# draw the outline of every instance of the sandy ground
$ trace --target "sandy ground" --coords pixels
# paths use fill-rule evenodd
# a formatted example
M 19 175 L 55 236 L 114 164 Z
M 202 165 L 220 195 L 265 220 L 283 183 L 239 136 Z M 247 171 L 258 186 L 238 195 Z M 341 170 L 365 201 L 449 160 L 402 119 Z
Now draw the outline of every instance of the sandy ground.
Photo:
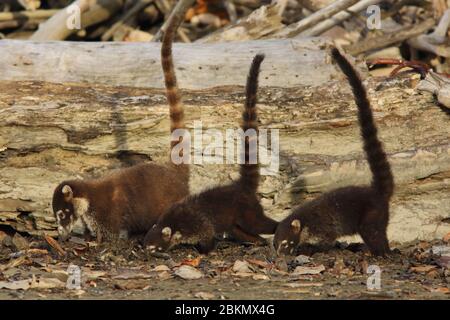
M 24 241 L 22 251 L 8 238 L 0 248 L 0 287 L 13 287 L 0 289 L 0 299 L 222 299 L 450 299 L 450 244 L 443 241 L 409 243 L 395 248 L 394 253 L 388 258 L 374 258 L 360 246 L 337 245 L 335 249 L 327 252 L 316 252 L 309 250 L 299 257 L 276 258 L 268 245 L 260 247 L 241 245 L 224 241 L 219 244 L 217 250 L 207 256 L 199 255 L 193 248 L 181 247 L 159 257 L 152 256 L 135 243 L 123 242 L 98 245 L 76 238 L 61 244 L 66 254 L 60 254 L 42 238 L 19 238 L 18 244 Z M 81 273 L 80 289 L 68 289 L 65 284 L 72 283 L 76 272 L 68 271 L 69 263 L 78 266 Z M 368 290 L 367 283 L 377 286 L 376 274 L 368 274 L 366 270 L 380 270 L 380 289 Z

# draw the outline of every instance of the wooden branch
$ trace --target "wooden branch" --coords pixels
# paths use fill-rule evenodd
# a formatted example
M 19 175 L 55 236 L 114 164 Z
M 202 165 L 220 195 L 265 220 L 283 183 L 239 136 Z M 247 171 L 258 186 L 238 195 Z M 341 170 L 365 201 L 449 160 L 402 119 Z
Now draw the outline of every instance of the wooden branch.
M 108 19 L 116 13 L 123 6 L 123 0 L 98 0 L 92 1 L 82 0 L 78 0 L 71 4 L 79 6 L 81 13 L 81 29 L 97 24 Z M 30 40 L 38 41 L 55 40 L 63 40 L 79 30 L 67 28 L 67 22 L 73 13 L 69 13 L 66 8 L 61 10 L 46 22 L 40 26 L 40 27 L 30 38 Z
M 450 24 L 450 9 L 447 9 L 441 18 L 437 27 L 432 33 L 428 34 L 421 34 L 416 37 L 408 39 L 408 44 L 413 48 L 430 52 L 442 57 L 450 58 L 450 49 L 445 42 L 447 39 L 447 32 L 449 28 Z
M 360 0 L 340 0 L 330 4 L 330 5 L 318 11 L 303 19 L 296 23 L 290 25 L 278 32 L 270 36 L 270 38 L 290 38 L 294 37 L 302 32 L 315 25 L 322 21 L 331 17 L 337 13 L 348 8 Z
M 160 62 L 160 44 L 151 42 L 147 43 L 120 43 L 44 42 L 12 41 L 0 41 L 0 79 L 11 80 L 62 82 L 83 82 L 119 86 L 128 86 L 164 88 L 163 79 Z M 175 44 L 173 49 L 177 68 L 177 77 L 182 88 L 199 89 L 213 86 L 244 85 L 246 75 L 243 71 L 257 52 L 266 53 L 266 59 L 262 69 L 261 86 L 276 86 L 281 83 L 292 88 L 301 84 L 315 86 L 324 84 L 332 77 L 340 77 L 340 73 L 328 63 L 328 54 L 323 49 L 327 47 L 326 39 L 301 39 L 299 40 L 274 40 L 208 44 Z
M 419 24 L 405 27 L 401 30 L 398 30 L 394 32 L 382 34 L 381 36 L 369 37 L 363 40 L 348 46 L 344 47 L 347 52 L 353 55 L 357 55 L 361 53 L 367 52 L 372 50 L 381 49 L 389 46 L 395 44 L 424 33 L 435 26 L 435 22 L 434 19 L 427 19 Z
M 263 38 L 276 32 L 285 27 L 279 14 L 279 5 L 270 5 L 268 6 L 263 6 L 252 12 L 249 16 L 244 19 L 240 19 L 237 23 L 218 30 L 194 42 L 197 43 L 210 43 L 236 41 L 244 41 Z
M 133 6 L 119 18 L 117 22 L 115 23 L 102 35 L 101 40 L 104 41 L 108 41 L 119 28 L 131 18 L 137 14 L 143 9 L 154 1 L 155 0 L 138 0 L 135 4 L 134 6 Z
M 0 21 L 16 20 L 31 19 L 46 19 L 51 17 L 55 14 L 61 10 L 56 10 L 50 9 L 48 10 L 40 10 L 30 11 L 8 12 L 0 12 Z
M 381 0 L 362 0 L 357 3 L 346 10 L 336 14 L 330 18 L 326 20 L 319 23 L 313 27 L 301 33 L 301 36 L 317 36 L 321 34 L 335 26 L 350 18 L 355 14 L 357 14 L 362 11 L 367 9 L 368 6 L 377 4 L 381 2 Z
M 0 224 L 10 225 L 18 230 L 38 234 L 55 234 L 55 224 L 50 205 L 53 189 L 60 181 L 70 178 L 99 176 L 124 165 L 120 155 L 138 156 L 161 163 L 167 159 L 169 132 L 168 108 L 163 89 L 116 87 L 87 84 L 54 84 L 32 81 L 0 82 Z M 275 87 L 263 86 L 259 93 L 258 110 L 262 128 L 279 129 L 280 153 L 280 169 L 277 175 L 263 177 L 259 190 L 264 208 L 268 215 L 278 218 L 285 216 L 294 205 L 332 188 L 353 184 L 369 183 L 370 173 L 362 148 L 353 96 L 347 82 L 339 78 L 317 87 L 298 85 L 291 89 L 289 81 L 281 79 Z M 437 108 L 431 94 L 416 94 L 406 79 L 384 84 L 383 80 L 368 79 L 368 89 L 381 139 L 389 156 L 397 184 L 388 234 L 391 241 L 402 241 L 438 238 L 450 231 L 450 225 L 440 221 L 450 217 L 450 135 L 449 116 Z M 188 90 L 182 84 L 187 126 L 192 129 L 195 121 L 201 121 L 203 129 L 217 129 L 224 133 L 226 129 L 238 129 L 244 98 L 245 68 L 241 67 L 242 78 L 239 84 L 221 88 L 202 85 L 210 89 Z M 237 175 L 237 165 L 193 165 L 191 176 L 191 188 L 193 192 L 225 182 Z M 261 79 L 280 68 L 281 60 L 273 60 L 262 70 Z M 285 71 L 287 80 L 296 70 L 291 65 L 291 71 Z M 300 74 L 300 79 L 309 76 Z
M 153 42 L 157 42 L 161 41 L 163 33 L 166 29 L 169 21 L 176 17 L 180 20 L 178 21 L 183 21 L 182 17 L 183 18 L 187 11 L 195 2 L 195 0 L 180 0 L 175 6 L 173 10 L 160 29 L 156 34 L 152 40 Z

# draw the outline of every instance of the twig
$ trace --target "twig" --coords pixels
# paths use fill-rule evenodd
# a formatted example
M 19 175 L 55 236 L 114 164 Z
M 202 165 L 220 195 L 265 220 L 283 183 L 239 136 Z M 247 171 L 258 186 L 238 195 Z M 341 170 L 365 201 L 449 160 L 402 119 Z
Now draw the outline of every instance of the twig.
M 167 27 L 168 23 L 171 19 L 177 18 L 181 21 L 183 20 L 182 18 L 190 7 L 195 3 L 195 0 L 180 0 L 175 6 L 173 10 L 160 29 L 156 34 L 152 40 L 152 42 L 157 42 L 161 40 L 163 33 Z
M 318 11 L 317 11 L 305 18 L 296 23 L 291 24 L 273 36 L 277 38 L 286 38 L 294 37 L 302 32 L 315 25 L 322 21 L 331 17 L 337 13 L 348 8 L 360 0 L 340 0 L 330 4 L 330 5 Z
M 224 2 L 225 8 L 228 14 L 231 23 L 235 23 L 237 20 L 237 14 L 235 5 L 232 0 L 225 0 Z
M 102 41 L 108 41 L 119 28 L 131 18 L 141 11 L 144 8 L 154 1 L 155 0 L 138 0 L 133 7 L 126 12 L 120 17 L 116 23 L 115 23 L 105 32 L 101 38 Z
M 386 33 L 376 37 L 370 37 L 358 42 L 343 48 L 351 55 L 357 55 L 361 53 L 373 50 L 385 48 L 386 47 L 398 43 L 416 36 L 422 34 L 432 28 L 435 24 L 435 20 L 431 18 L 426 20 L 419 24 L 415 25 L 409 26 L 401 30 L 390 33 Z
M 21 27 L 23 29 L 36 29 L 38 25 L 44 21 L 46 20 L 38 19 L 27 20 L 17 19 L 19 20 L 1 21 L 0 22 L 0 30 L 17 28 Z
M 304 31 L 299 35 L 304 36 L 317 36 L 337 25 L 348 19 L 354 15 L 367 8 L 368 6 L 377 4 L 383 0 L 361 0 L 354 5 L 350 7 L 345 11 L 340 12 L 325 20 L 319 23 L 310 29 Z
M 447 9 L 441 19 L 438 25 L 434 31 L 430 34 L 421 34 L 414 38 L 408 39 L 408 44 L 413 48 L 430 52 L 442 57 L 450 57 L 450 49 L 446 45 L 442 45 L 445 41 L 447 36 L 447 32 L 450 25 L 450 9 Z
M 115 14 L 123 5 L 123 0 L 97 0 L 93 1 L 81 0 L 77 0 L 70 5 L 69 7 L 75 5 L 80 8 L 81 16 L 81 28 L 85 28 L 106 20 Z M 30 38 L 30 40 L 38 41 L 55 40 L 63 40 L 79 30 L 75 28 L 69 28 L 66 23 L 73 13 L 67 11 L 68 7 L 60 10 L 44 23 L 40 25 L 40 27 Z
M 18 20 L 23 19 L 45 19 L 49 18 L 59 11 L 61 10 L 54 9 L 48 10 L 41 10 L 29 11 L 7 12 L 0 12 L 0 21 Z

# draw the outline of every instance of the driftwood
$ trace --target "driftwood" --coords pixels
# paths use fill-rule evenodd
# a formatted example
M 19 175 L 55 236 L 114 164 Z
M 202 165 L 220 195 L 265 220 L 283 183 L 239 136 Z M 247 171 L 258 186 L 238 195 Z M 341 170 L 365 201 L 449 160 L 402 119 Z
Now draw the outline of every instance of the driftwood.
M 84 82 L 109 85 L 164 88 L 160 62 L 160 43 L 88 43 L 0 41 L 0 80 L 33 80 L 55 82 Z M 329 58 L 324 49 L 328 43 L 320 39 L 302 39 L 300 40 L 279 40 L 210 44 L 174 44 L 174 58 L 177 62 L 177 76 L 183 88 L 194 89 L 208 87 L 244 84 L 246 75 L 243 70 L 248 67 L 254 55 L 260 52 L 267 55 L 262 71 L 261 84 L 267 86 L 279 86 L 294 87 L 300 85 L 322 85 L 334 77 L 339 77 L 340 73 L 329 64 Z
M 108 19 L 116 13 L 123 6 L 123 0 L 97 0 L 93 1 L 81 0 L 77 0 L 71 5 L 78 6 L 81 15 L 80 24 L 81 29 L 97 24 Z M 75 12 L 66 9 L 60 10 L 44 23 L 40 25 L 39 29 L 30 37 L 30 40 L 38 41 L 55 40 L 63 40 L 79 30 L 79 29 L 68 27 L 67 22 L 70 21 Z
M 127 164 L 122 155 L 161 162 L 167 160 L 168 136 L 168 121 L 166 101 L 163 90 L 67 84 L 51 84 L 39 82 L 2 82 L 0 84 L 0 130 L 1 164 L 0 223 L 10 225 L 19 230 L 34 233 L 54 233 L 54 221 L 50 207 L 52 191 L 58 182 L 68 178 L 98 176 L 110 170 Z M 339 186 L 368 182 L 369 173 L 362 151 L 351 93 L 343 81 L 334 81 L 322 87 L 274 88 L 262 87 L 259 104 L 261 128 L 278 128 L 280 137 L 280 173 L 275 176 L 265 176 L 259 191 L 268 214 L 277 218 L 284 216 L 293 205 L 320 192 Z M 373 91 L 381 83 L 375 82 L 369 86 L 381 137 L 386 146 L 398 185 L 392 208 L 392 216 L 389 234 L 391 239 L 400 241 L 441 237 L 450 227 L 441 221 L 449 218 L 450 200 L 450 129 L 448 125 L 449 117 L 438 108 L 429 94 L 422 96 L 409 89 L 396 86 Z M 203 128 L 228 129 L 237 128 L 243 101 L 243 86 L 184 91 L 188 127 L 193 128 L 193 120 L 201 120 Z M 222 182 L 228 181 L 236 176 L 237 168 L 233 165 L 204 165 L 193 168 L 191 186 L 193 191 Z
M 323 21 L 326 19 L 330 18 L 339 12 L 345 10 L 349 7 L 355 4 L 359 0 L 340 0 L 335 2 L 334 2 L 322 9 L 315 12 L 309 16 L 299 21 L 288 26 L 274 35 L 272 36 L 275 38 L 282 38 L 286 37 L 289 38 L 294 37 L 302 32 Z
M 392 32 L 382 34 L 381 36 L 377 36 L 369 37 L 363 40 L 351 45 L 345 47 L 346 51 L 353 55 L 357 55 L 361 53 L 384 48 L 401 42 L 406 40 L 410 38 L 414 38 L 417 36 L 426 32 L 435 26 L 435 22 L 432 18 L 424 21 L 416 25 L 409 26 L 405 27 L 401 30 L 397 30 Z
M 121 83 L 130 83 L 131 74 L 125 77 L 114 61 L 108 61 L 112 67 L 111 75 L 103 75 L 93 68 L 91 81 L 118 78 L 111 86 L 89 84 L 55 84 L 38 81 L 23 81 L 35 73 L 38 78 L 52 80 L 40 66 L 21 63 L 14 66 L 8 51 L 16 42 L 5 42 L 8 46 L 0 45 L 0 53 L 4 58 L 0 63 L 0 113 L 0 156 L 0 223 L 34 234 L 54 234 L 54 219 L 50 209 L 52 192 L 57 183 L 66 178 L 99 176 L 112 169 L 146 160 L 160 162 L 167 160 L 169 123 L 167 103 L 160 81 L 159 61 L 156 57 L 152 68 L 148 52 L 136 59 L 149 65 L 136 72 L 137 84 L 145 84 L 146 88 L 117 87 Z M 280 169 L 277 175 L 264 177 L 259 190 L 263 205 L 270 216 L 280 218 L 287 214 L 292 206 L 329 189 L 350 184 L 368 183 L 370 175 L 361 145 L 355 107 L 350 89 L 332 64 L 317 65 L 324 80 L 312 84 L 301 53 L 292 49 L 289 59 L 277 59 L 267 50 L 268 59 L 262 69 L 258 109 L 262 128 L 278 129 L 280 141 Z M 449 219 L 450 205 L 450 136 L 449 115 L 437 107 L 431 93 L 420 94 L 411 88 L 409 80 L 368 79 L 368 88 L 380 134 L 392 164 L 397 186 L 393 202 L 389 236 L 391 240 L 401 241 L 436 238 L 450 231 Z M 192 130 L 195 120 L 201 120 L 203 129 L 234 129 L 238 127 L 243 100 L 243 87 L 250 56 L 247 51 L 236 52 L 223 60 L 216 57 L 203 58 L 201 64 L 194 54 L 187 57 L 180 54 L 180 50 L 194 47 L 176 45 L 175 53 L 186 109 L 187 125 Z M 237 176 L 237 165 L 192 165 L 191 188 L 195 192 L 218 183 L 224 183 Z M 88 81 L 87 74 L 70 78 L 70 74 L 86 60 L 85 52 L 79 49 L 72 53 L 78 57 L 69 69 L 62 59 L 53 71 L 54 80 Z M 117 45 L 104 50 L 92 50 L 90 59 L 96 59 L 100 69 L 105 51 L 112 55 L 122 49 L 134 51 L 138 47 Z M 23 61 L 34 58 L 29 51 L 39 45 L 24 42 Z M 224 69 L 227 81 L 214 79 L 215 66 Z M 238 66 L 234 64 L 240 55 L 248 55 Z M 201 66 L 202 79 L 194 73 Z M 315 52 L 327 61 L 325 52 Z M 145 71 L 159 74 L 144 77 Z M 75 48 L 66 44 L 58 44 L 62 48 Z M 291 61 L 290 68 L 283 67 L 287 60 Z M 17 81 L 5 81 L 8 75 Z M 225 69 L 224 62 L 233 68 Z M 278 77 L 275 84 L 270 77 Z M 152 48 L 150 43 L 141 48 Z M 57 44 L 39 44 L 44 47 Z M 290 47 L 296 48 L 294 40 Z

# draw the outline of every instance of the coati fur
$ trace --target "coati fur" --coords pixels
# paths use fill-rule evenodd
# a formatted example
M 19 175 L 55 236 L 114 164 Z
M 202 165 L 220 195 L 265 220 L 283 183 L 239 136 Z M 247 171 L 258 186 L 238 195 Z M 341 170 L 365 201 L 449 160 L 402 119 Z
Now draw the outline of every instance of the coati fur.
M 104 177 L 97 179 L 64 181 L 58 185 L 54 191 L 52 204 L 58 227 L 59 237 L 64 240 L 69 236 L 76 222 L 81 219 L 89 234 L 96 236 L 99 243 L 105 235 L 111 236 L 140 234 L 144 235 L 148 230 L 169 207 L 189 194 L 189 167 L 187 163 L 175 164 L 170 160 L 166 165 L 160 165 L 149 163 L 135 165 L 131 167 L 118 170 Z M 172 44 L 174 35 L 179 23 L 175 18 L 168 26 L 163 39 L 161 51 L 161 58 L 164 75 L 167 99 L 169 104 L 170 124 L 170 132 L 185 128 L 184 119 L 184 110 L 177 84 L 172 55 Z M 181 141 L 182 137 L 175 141 L 171 140 L 171 149 Z
M 216 237 L 226 233 L 236 240 L 245 242 L 262 243 L 266 242 L 259 234 L 273 234 L 278 223 L 264 215 L 263 209 L 257 197 L 256 193 L 259 182 L 259 165 L 249 163 L 249 159 L 256 155 L 257 148 L 250 148 L 249 140 L 257 137 L 245 137 L 245 161 L 240 166 L 240 179 L 228 185 L 215 187 L 195 195 L 190 196 L 175 204 L 163 215 L 159 219 L 156 225 L 149 230 L 144 240 L 144 244 L 152 251 L 165 251 L 178 244 L 195 244 L 200 253 L 207 253 L 215 248 Z M 250 129 L 257 133 L 257 117 L 256 106 L 259 70 L 264 57 L 263 55 L 256 55 L 253 59 L 247 79 L 245 108 L 242 115 L 243 120 L 241 127 L 244 132 Z
M 377 130 L 366 91 L 358 74 L 352 64 L 334 47 L 331 52 L 333 58 L 347 78 L 352 89 L 358 109 L 358 118 L 364 148 L 372 175 L 372 181 L 370 186 L 351 186 L 340 188 L 324 194 L 317 198 L 294 209 L 293 213 L 280 222 L 274 237 L 274 246 L 278 254 L 292 254 L 299 243 L 316 241 L 327 246 L 332 245 L 338 237 L 348 235 L 359 234 L 373 254 L 383 256 L 390 252 L 386 231 L 389 219 L 389 203 L 394 191 L 394 180 L 387 157 L 377 136 Z

